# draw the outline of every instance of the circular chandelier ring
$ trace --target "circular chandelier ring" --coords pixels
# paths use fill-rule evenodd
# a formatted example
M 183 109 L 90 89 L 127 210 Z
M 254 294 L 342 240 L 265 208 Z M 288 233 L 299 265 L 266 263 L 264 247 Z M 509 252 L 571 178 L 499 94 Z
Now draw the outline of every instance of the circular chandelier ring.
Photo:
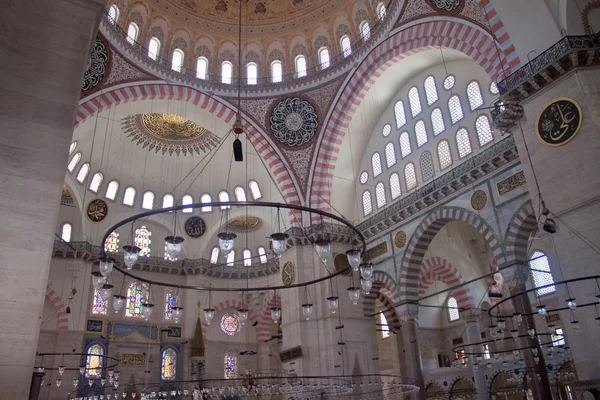
M 57 356 L 67 357 L 72 356 L 76 356 L 81 357 L 86 356 L 93 356 L 107 360 L 107 365 L 109 361 L 110 362 L 115 363 L 101 367 L 108 370 L 116 368 L 120 363 L 117 358 L 106 355 L 95 354 L 87 353 L 66 353 L 46 352 L 43 353 L 36 353 L 36 357 Z M 34 370 L 38 368 L 43 367 L 46 371 L 50 371 L 59 370 L 59 367 L 46 367 L 42 365 L 37 366 L 33 366 Z M 78 371 L 81 366 L 77 367 L 78 368 L 65 367 L 63 371 Z
M 535 343 L 530 346 L 526 346 L 517 348 L 513 348 L 505 350 L 495 350 L 494 354 L 508 353 L 512 353 L 514 351 L 526 350 L 527 349 L 536 348 L 539 346 L 546 346 L 560 341 L 562 339 L 556 339 L 546 342 L 538 342 L 537 337 L 540 336 L 553 336 L 549 333 L 537 333 L 533 339 L 529 334 L 523 334 L 518 336 L 518 338 L 525 338 L 535 342 Z M 504 337 L 503 339 L 497 340 L 493 339 L 476 343 L 470 344 L 464 344 L 456 347 L 451 350 L 455 352 L 463 349 L 465 355 L 483 355 L 488 353 L 482 352 L 467 352 L 465 349 L 469 347 L 477 346 L 490 343 L 494 343 L 501 340 L 515 340 L 511 337 Z

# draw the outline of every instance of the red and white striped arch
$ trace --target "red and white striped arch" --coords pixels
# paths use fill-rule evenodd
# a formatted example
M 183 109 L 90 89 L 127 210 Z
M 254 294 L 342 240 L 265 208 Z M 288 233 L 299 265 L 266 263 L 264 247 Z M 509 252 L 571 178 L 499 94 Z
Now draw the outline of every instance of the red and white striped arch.
M 426 50 L 441 47 L 457 50 L 467 55 L 480 64 L 493 80 L 510 73 L 520 63 L 513 45 L 500 21 L 496 21 L 493 25 L 498 41 L 481 28 L 453 19 L 422 22 L 397 32 L 384 41 L 371 52 L 349 78 L 347 84 L 340 90 L 335 104 L 324 126 L 311 171 L 311 183 L 307 189 L 306 197 L 313 207 L 329 211 L 330 189 L 339 151 L 350 121 L 368 91 L 385 70 L 401 60 L 410 56 Z M 493 16 L 497 19 L 494 10 L 490 9 Z
M 161 83 L 149 84 L 133 83 L 125 87 L 112 88 L 91 97 L 84 99 L 80 104 L 77 110 L 75 124 L 75 128 L 89 118 L 105 110 L 117 105 L 131 102 L 147 100 L 164 99 L 185 101 L 210 112 L 228 123 L 234 120 L 236 111 L 224 102 L 192 88 L 170 84 Z M 276 148 L 257 127 L 245 120 L 246 134 L 249 140 L 263 160 L 277 183 L 286 203 L 298 205 L 301 203 L 298 190 L 294 181 L 282 161 L 282 156 L 277 152 Z M 291 221 L 302 221 L 301 212 L 290 212 Z
M 46 293 L 46 296 L 56 310 L 58 322 L 57 323 L 57 330 L 60 331 L 68 330 L 69 328 L 68 314 L 66 312 L 66 308 L 60 296 L 52 289 L 48 285 Z
M 450 263 L 446 259 L 439 257 L 432 257 L 422 262 L 419 284 L 419 297 L 424 296 L 429 287 L 436 281 L 442 282 L 451 287 L 457 285 L 464 283 L 464 279 L 461 273 Z M 464 286 L 450 292 L 450 295 L 457 300 L 458 306 L 462 310 L 474 308 L 476 307 L 470 288 Z
M 270 308 L 275 307 L 281 308 L 281 298 L 279 294 L 273 296 L 267 304 L 263 308 L 260 316 L 260 320 L 258 325 L 256 334 L 257 342 L 267 342 L 271 337 L 271 328 L 274 323 L 271 317 L 271 313 Z
M 241 302 L 236 299 L 227 300 L 222 302 L 218 304 L 213 307 L 217 314 L 231 308 L 238 309 L 243 306 Z M 249 321 L 252 323 L 256 321 L 260 322 L 259 315 L 254 312 L 253 310 L 249 310 L 248 317 Z M 202 321 L 202 330 L 204 338 L 206 339 L 206 332 L 209 326 L 203 318 Z M 245 324 L 248 325 L 248 322 Z

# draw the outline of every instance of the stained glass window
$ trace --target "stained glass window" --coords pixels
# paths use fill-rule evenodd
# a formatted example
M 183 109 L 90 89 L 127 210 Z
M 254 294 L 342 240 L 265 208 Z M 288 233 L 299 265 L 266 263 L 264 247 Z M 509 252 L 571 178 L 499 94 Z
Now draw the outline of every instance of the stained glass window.
M 118 252 L 119 246 L 119 235 L 117 232 L 113 231 L 107 238 L 105 242 L 104 247 L 105 252 Z
M 85 378 L 101 378 L 102 372 L 102 363 L 104 352 L 104 350 L 102 346 L 98 344 L 93 344 L 87 349 L 86 363 Z
M 548 259 L 545 253 L 538 251 L 534 251 L 532 255 L 531 254 L 532 261 L 528 262 L 531 270 L 534 286 L 537 288 L 541 286 L 552 284 L 554 283 Z M 556 290 L 554 285 L 543 288 L 536 291 L 538 296 L 555 292 Z
M 107 311 L 107 300 L 102 299 L 99 294 L 99 292 L 96 288 L 94 291 L 94 295 L 92 307 L 92 314 L 97 315 L 106 315 Z
M 229 336 L 233 336 L 237 334 L 241 329 L 241 323 L 237 314 L 228 313 L 223 315 L 221 319 L 220 326 L 222 330 L 225 334 Z
M 141 228 L 136 229 L 135 233 L 135 237 L 134 241 L 135 245 L 141 249 L 139 253 L 140 256 L 149 257 L 150 253 L 151 236 L 151 232 L 144 226 L 139 227 Z
M 130 317 L 143 318 L 143 308 L 142 304 L 147 302 L 149 297 L 149 291 L 146 285 L 142 283 L 137 282 L 133 282 L 129 287 L 127 294 L 127 301 L 125 313 L 126 317 Z
M 454 297 L 450 297 L 447 302 L 448 312 L 449 317 L 450 321 L 455 321 L 461 318 L 460 317 L 460 316 L 456 299 Z
M 499 93 L 499 89 L 496 83 L 492 81 L 490 84 L 489 89 L 490 93 L 494 95 L 498 95 Z
M 235 250 L 231 250 L 231 251 L 226 257 L 226 265 L 229 266 L 233 266 L 235 261 Z
M 237 364 L 237 355 L 232 352 L 227 352 L 224 357 L 224 375 L 225 379 L 233 379 L 237 378 L 238 365 Z
M 176 378 L 177 354 L 175 350 L 171 348 L 167 348 L 162 352 L 161 371 L 161 380 L 175 380 Z
M 173 318 L 172 312 L 172 308 L 176 306 L 177 304 L 177 300 L 176 293 L 175 289 L 168 289 L 166 290 L 165 299 L 165 319 L 168 320 L 172 320 Z

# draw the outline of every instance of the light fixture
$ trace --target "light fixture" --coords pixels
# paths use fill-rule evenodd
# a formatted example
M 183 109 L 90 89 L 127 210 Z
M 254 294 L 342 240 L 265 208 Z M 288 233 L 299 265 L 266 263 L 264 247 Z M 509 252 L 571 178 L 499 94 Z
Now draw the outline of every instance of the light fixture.
M 131 270 L 137 261 L 139 257 L 139 253 L 141 250 L 141 248 L 137 246 L 133 245 L 125 245 L 124 247 L 123 245 L 124 255 L 124 263 L 126 266 L 127 270 Z
M 361 277 L 360 280 L 361 286 L 363 291 L 368 295 L 370 292 L 370 291 L 372 288 L 373 283 L 371 279 L 365 279 Z
M 244 308 L 240 308 L 237 310 L 239 319 L 241 324 L 244 325 L 246 322 L 248 318 L 249 310 Z
M 541 317 L 545 317 L 547 314 L 547 310 L 545 305 L 541 305 L 537 306 L 538 313 Z
M 99 263 L 99 270 L 102 276 L 106 277 L 106 278 L 112 273 L 114 264 L 114 259 L 109 257 L 101 257 Z
M 60 387 L 62 383 L 62 378 L 61 380 L 60 378 L 56 380 L 56 387 Z
M 107 283 L 107 278 L 97 271 L 93 271 L 95 272 L 92 272 L 92 279 L 93 287 L 97 290 L 101 289 L 103 285 Z
M 58 365 L 58 370 L 59 376 L 62 376 L 64 374 L 65 370 L 66 367 L 64 365 L 60 365 L 59 367 Z
M 360 270 L 360 274 L 363 279 L 369 280 L 372 278 L 373 272 L 373 264 L 369 263 L 362 263 L 359 268 Z
M 78 385 L 79 381 L 76 377 L 72 382 L 73 382 L 73 386 L 75 389 Z
M 570 310 L 572 310 L 576 309 L 577 305 L 575 301 L 575 298 L 570 298 L 566 300 L 567 305 Z
M 221 232 L 217 235 L 220 249 L 226 258 L 231 252 L 234 249 L 235 239 L 238 236 L 234 233 L 225 232 Z
M 328 305 L 328 307 L 331 313 L 334 314 L 336 313 L 339 305 L 339 298 L 336 296 L 329 296 L 331 297 L 327 297 Z
M 514 329 L 510 331 L 511 333 L 512 338 L 515 340 L 517 339 L 519 335 L 519 331 L 515 329 Z
M 326 239 L 319 239 L 315 241 L 314 246 L 315 244 L 315 249 L 320 259 L 325 263 L 327 263 L 327 261 L 331 255 L 331 241 Z
M 521 325 L 522 321 L 522 314 L 520 313 L 514 313 L 512 317 L 513 321 L 517 326 L 518 327 Z
M 361 261 L 361 254 L 360 250 L 355 249 L 351 249 L 345 252 L 349 263 L 352 268 L 353 271 L 356 272 L 360 269 L 359 268 Z
M 151 317 L 153 312 L 154 306 L 154 304 L 150 303 L 143 303 L 142 306 L 143 307 L 142 312 L 143 317 L 147 320 Z
M 274 233 L 270 235 L 270 238 L 273 250 L 278 257 L 282 257 L 280 256 L 286 251 L 287 247 L 287 240 L 290 236 L 288 234 L 277 232 L 279 233 Z
M 528 329 L 528 331 L 527 331 L 531 338 L 535 338 L 536 333 L 535 329 Z
M 271 312 L 271 316 L 274 323 L 278 323 L 279 320 L 281 316 L 281 308 L 277 307 L 271 307 L 270 310 Z
M 113 295 L 113 308 L 115 312 L 115 313 L 119 313 L 122 309 L 126 301 L 126 297 L 121 295 Z
M 166 236 L 165 239 L 167 253 L 171 259 L 177 259 L 182 249 L 182 243 L 184 242 L 184 238 L 177 236 Z
M 216 312 L 216 310 L 212 308 L 207 308 L 203 310 L 206 323 L 209 325 L 214 317 Z
M 309 320 L 312 314 L 313 310 L 313 304 L 309 303 L 304 303 L 306 304 L 302 304 L 302 313 L 306 320 Z
M 179 323 L 181 317 L 183 312 L 183 307 L 177 306 L 175 306 L 171 308 L 173 319 L 175 323 Z
M 354 305 L 358 304 L 358 301 L 360 297 L 360 288 L 358 287 L 349 287 L 347 290 L 350 299 Z
M 112 289 L 113 291 L 114 286 L 110 284 L 104 284 L 100 290 L 98 290 L 98 293 L 101 299 L 105 301 L 109 299 L 112 294 Z
M 81 365 L 83 366 L 79 366 L 79 371 L 80 375 L 84 375 L 85 371 L 85 366 Z

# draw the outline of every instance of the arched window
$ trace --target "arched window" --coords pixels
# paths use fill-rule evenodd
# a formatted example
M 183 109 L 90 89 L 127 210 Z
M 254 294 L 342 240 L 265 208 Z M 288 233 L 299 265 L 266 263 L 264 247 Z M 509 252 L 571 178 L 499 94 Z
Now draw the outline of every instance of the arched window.
M 405 111 L 403 103 L 404 102 L 400 100 L 395 103 L 394 107 L 394 111 L 396 124 L 397 129 L 399 129 L 406 124 L 406 118 Z
M 170 194 L 165 194 L 163 197 L 162 206 L 163 210 L 165 208 L 169 208 L 174 206 L 174 196 Z
M 244 266 L 251 266 L 252 262 L 252 255 L 250 250 L 249 249 L 245 249 L 243 252 L 243 258 Z
M 226 257 L 226 265 L 229 266 L 233 266 L 235 261 L 235 250 L 231 250 L 231 251 Z
M 428 105 L 432 105 L 434 103 L 438 100 L 438 94 L 435 79 L 433 76 L 430 76 L 425 79 L 424 83 L 424 87 L 427 101 Z
M 382 135 L 385 137 L 389 136 L 391 133 L 391 126 L 390 124 L 386 124 L 382 129 Z
M 375 152 L 372 157 L 372 170 L 373 176 L 374 178 L 378 176 L 382 173 L 382 167 L 381 160 L 380 156 L 378 152 Z
M 84 375 L 86 379 L 98 378 L 102 378 L 102 367 L 104 355 L 104 349 L 101 345 L 96 343 L 88 347 L 86 353 L 86 367 Z
M 453 95 L 448 101 L 448 108 L 450 113 L 452 124 L 453 124 L 461 120 L 464 116 L 460 99 L 458 95 Z
M 127 297 L 126 308 L 125 313 L 126 317 L 143 318 L 143 304 L 148 302 L 149 296 L 149 291 L 147 286 L 143 283 L 137 282 L 133 282 L 129 287 L 127 293 Z
M 489 90 L 492 95 L 498 95 L 499 93 L 499 89 L 496 83 L 496 82 L 493 81 L 490 83 Z
M 371 34 L 370 27 L 369 23 L 366 21 L 362 21 L 359 26 L 361 38 L 364 40 L 368 40 L 369 39 Z
M 488 117 L 486 115 L 482 115 L 477 118 L 475 126 L 476 126 L 476 130 L 480 147 L 482 147 L 489 143 L 493 141 L 493 136 L 492 131 Z
M 221 82 L 225 84 L 232 84 L 233 65 L 232 63 L 228 61 L 224 61 L 221 66 Z
M 69 150 L 69 156 L 71 155 L 76 148 L 78 144 L 78 143 L 79 142 L 75 141 L 71 143 Z
M 328 49 L 326 47 L 322 47 L 318 52 L 320 67 L 321 69 L 325 69 L 329 67 L 330 65 L 330 57 Z
M 212 201 L 211 196 L 208 194 L 203 194 L 201 197 L 200 202 L 204 204 L 209 203 Z M 202 206 L 201 209 L 202 212 L 211 212 L 212 210 L 212 206 Z
M 298 55 L 295 59 L 295 67 L 296 77 L 298 78 L 305 77 L 307 74 L 307 64 L 306 59 L 304 55 Z
M 73 172 L 76 166 L 80 160 L 82 156 L 83 155 L 79 152 L 74 155 L 69 163 L 67 168 L 69 172 Z
M 350 38 L 346 35 L 344 35 L 340 40 L 340 44 L 342 51 L 344 57 L 348 57 L 352 54 L 352 50 Z
M 434 133 L 435 137 L 436 136 L 444 132 L 445 128 L 442 112 L 440 108 L 437 108 L 432 111 L 431 116 L 431 121 Z
M 376 186 L 375 190 L 376 194 L 376 198 L 377 208 L 380 208 L 386 205 L 387 200 L 386 199 L 385 188 L 382 182 L 379 182 Z
M 449 144 L 447 140 L 443 140 L 439 142 L 437 150 L 438 154 L 438 158 L 440 165 L 440 169 L 443 170 L 451 166 L 452 164 L 452 158 Z
M 447 302 L 448 311 L 448 315 L 450 322 L 455 321 L 460 319 L 460 316 L 456 299 L 454 297 L 450 297 Z
M 126 40 L 133 46 L 136 41 L 139 33 L 139 29 L 137 25 L 133 22 L 131 22 L 128 27 Z
M 456 142 L 459 154 L 459 158 L 463 158 L 470 154 L 471 154 L 472 150 L 469 136 L 468 132 L 464 127 L 458 130 L 456 137 Z
M 90 183 L 89 188 L 92 192 L 97 193 L 101 184 L 103 180 L 103 176 L 102 173 L 98 172 L 93 175 L 93 176 Z
M 237 355 L 232 352 L 227 352 L 224 357 L 224 379 L 234 379 L 238 377 L 238 372 Z
M 189 205 L 193 204 L 193 197 L 190 195 L 184 195 L 182 198 L 182 205 Z M 193 212 L 193 208 L 189 207 L 191 208 L 185 208 L 181 211 L 184 213 L 191 213 Z
M 373 210 L 371 194 L 369 191 L 364 191 L 366 192 L 363 192 L 362 200 L 363 206 L 363 212 L 364 216 L 366 216 L 370 214 Z
M 66 242 L 70 242 L 71 241 L 72 231 L 72 225 L 69 223 L 64 223 L 61 228 L 61 239 Z
M 386 163 L 388 168 L 389 168 L 396 164 L 396 156 L 395 149 L 393 143 L 389 142 L 385 147 Z
M 404 158 L 411 154 L 412 151 L 411 146 L 410 140 L 408 132 L 406 132 L 406 131 L 401 134 L 399 139 L 402 159 L 403 158 Z
M 419 92 L 418 91 L 417 87 L 412 87 L 409 91 L 408 95 L 409 97 L 409 101 L 411 112 L 412 117 L 415 117 L 421 113 L 422 109 Z
M 177 257 L 171 257 L 168 250 L 168 245 L 166 241 L 165 240 L 164 253 L 164 260 L 171 261 L 177 261 Z
M 170 288 L 165 291 L 165 317 L 164 315 L 165 320 L 173 320 L 173 317 L 172 308 L 176 306 L 177 305 L 177 301 L 176 290 L 172 288 Z
M 417 186 L 416 171 L 413 163 L 408 163 L 405 167 L 404 173 L 405 175 L 405 181 L 407 188 L 409 191 L 413 189 Z
M 252 193 L 253 200 L 258 200 L 262 198 L 262 194 L 259 186 L 257 182 L 252 180 L 252 181 L 249 182 L 249 187 L 251 195 Z
M 473 111 L 484 104 L 483 96 L 481 90 L 479 83 L 477 81 L 473 81 L 468 84 L 466 91 L 467 91 L 467 96 L 469 103 L 471 111 Z
M 383 2 L 380 2 L 377 6 L 376 11 L 378 16 L 380 20 L 384 19 L 387 13 L 386 7 L 385 6 Z
M 105 197 L 108 199 L 113 200 L 115 199 L 119 186 L 118 182 L 114 180 L 108 184 L 107 189 L 105 193 Z
M 136 192 L 135 188 L 131 187 L 129 187 L 125 190 L 123 198 L 123 203 L 124 205 L 133 206 L 135 200 Z
M 173 348 L 168 348 L 163 350 L 161 358 L 161 380 L 167 381 L 176 380 L 177 353 Z
M 196 77 L 203 80 L 207 79 L 208 65 L 208 60 L 204 57 L 198 57 L 196 64 Z
M 419 120 L 415 125 L 415 133 L 417 142 L 417 146 L 418 148 L 422 146 L 427 143 L 428 139 L 425 124 L 423 120 Z
M 171 67 L 173 71 L 181 72 L 183 66 L 184 58 L 184 54 L 182 50 L 177 48 L 178 49 L 173 50 Z
M 282 82 L 283 78 L 283 70 L 281 61 L 277 60 L 276 60 L 271 63 L 271 74 L 272 82 L 275 83 Z
M 81 183 L 83 183 L 85 180 L 89 172 L 90 168 L 90 164 L 88 163 L 84 163 L 81 167 L 76 177 L 77 181 Z
M 246 68 L 247 80 L 247 84 L 250 85 L 255 85 L 257 84 L 258 76 L 258 67 L 256 63 L 251 62 L 247 64 Z
M 146 226 L 141 226 L 140 228 L 136 229 L 135 233 L 134 244 L 141 249 L 138 256 L 147 257 L 151 256 L 150 255 L 151 233 Z
M 114 25 L 118 20 L 120 12 L 118 8 L 115 4 L 114 4 L 110 6 L 108 12 L 109 22 Z
M 154 60 L 158 59 L 158 55 L 160 50 L 160 42 L 158 38 L 154 37 L 153 37 L 149 39 L 148 50 L 148 57 Z
M 101 298 L 99 291 L 96 289 L 94 289 L 94 296 L 92 306 L 92 314 L 97 315 L 107 315 L 108 301 Z
M 146 209 L 150 210 L 153 209 L 155 196 L 153 192 L 149 191 L 148 191 L 144 193 L 142 201 L 142 209 Z
M 106 239 L 104 244 L 104 248 L 105 252 L 118 252 L 119 246 L 119 235 L 120 234 L 115 231 L 113 231 Z
M 402 193 L 401 192 L 401 188 L 400 179 L 398 173 L 394 172 L 395 173 L 392 173 L 389 180 L 392 199 L 393 200 L 394 200 L 400 197 Z
M 536 292 L 538 296 L 553 293 L 556 291 L 552 274 L 547 256 L 544 252 L 535 250 L 531 255 L 531 261 L 528 263 L 531 270 L 534 287 L 537 288 L 547 285 L 552 285 L 545 288 L 537 289 Z
M 221 191 L 219 194 L 219 201 L 222 202 L 228 202 L 230 201 L 229 194 L 225 191 Z M 229 205 L 221 205 L 221 210 L 225 210 L 231 208 L 231 206 Z
M 381 331 L 381 336 L 382 338 L 386 338 L 390 336 L 390 332 L 388 323 L 386 318 L 383 312 L 380 312 L 378 315 L 379 330 Z
M 453 75 L 449 75 L 444 79 L 443 86 L 445 90 L 449 90 L 453 88 L 455 83 L 455 78 Z
M 242 187 L 239 186 L 235 188 L 234 193 L 237 201 L 245 202 L 247 199 L 245 191 Z
M 260 246 L 262 247 L 258 247 L 258 252 L 260 261 L 262 264 L 267 263 L 268 260 L 266 252 L 264 247 Z
M 210 262 L 213 264 L 217 264 L 220 250 L 219 249 L 218 247 L 214 247 L 211 252 Z
M 429 151 L 424 151 L 420 157 L 420 164 L 422 177 L 424 182 L 434 178 L 435 173 L 433 161 L 433 157 Z

